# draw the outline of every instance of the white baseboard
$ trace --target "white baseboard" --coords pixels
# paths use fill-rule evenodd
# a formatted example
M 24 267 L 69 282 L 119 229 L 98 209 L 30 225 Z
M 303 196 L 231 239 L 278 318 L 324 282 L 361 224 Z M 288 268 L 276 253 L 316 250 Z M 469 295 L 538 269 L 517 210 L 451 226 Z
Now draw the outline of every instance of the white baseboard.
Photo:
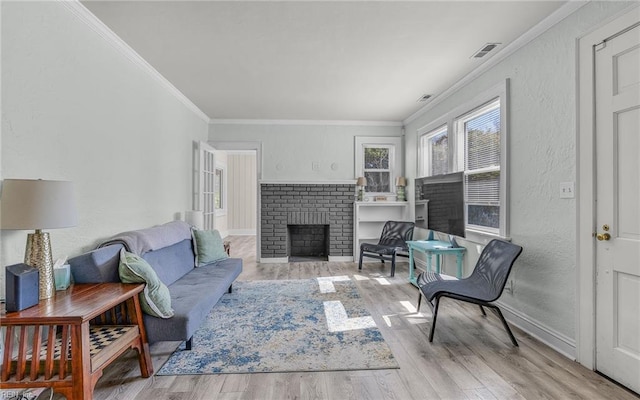
M 351 256 L 328 256 L 328 261 L 331 262 L 353 262 L 354 260 L 355 259 Z
M 262 258 L 261 256 L 260 261 L 260 263 L 288 263 L 288 257 L 276 258 Z
M 560 353 L 571 360 L 576 360 L 576 356 L 577 352 L 575 340 L 564 335 L 547 327 L 538 321 L 524 314 L 501 302 L 498 301 L 494 303 L 499 306 L 508 322 L 529 334 Z
M 227 234 L 234 236 L 255 236 L 257 235 L 256 230 L 257 229 L 229 229 Z

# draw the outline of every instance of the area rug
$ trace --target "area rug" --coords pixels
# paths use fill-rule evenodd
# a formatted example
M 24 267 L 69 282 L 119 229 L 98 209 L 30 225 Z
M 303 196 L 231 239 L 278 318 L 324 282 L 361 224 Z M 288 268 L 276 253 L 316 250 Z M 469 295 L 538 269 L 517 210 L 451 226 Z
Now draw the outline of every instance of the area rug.
M 156 375 L 165 375 L 313 371 L 380 369 L 398 368 L 398 364 L 359 295 L 355 284 L 348 276 L 302 280 L 252 281 L 234 283 L 233 293 L 225 295 L 212 310 L 206 321 L 193 336 L 193 350 L 184 351 L 184 343 L 173 353 Z

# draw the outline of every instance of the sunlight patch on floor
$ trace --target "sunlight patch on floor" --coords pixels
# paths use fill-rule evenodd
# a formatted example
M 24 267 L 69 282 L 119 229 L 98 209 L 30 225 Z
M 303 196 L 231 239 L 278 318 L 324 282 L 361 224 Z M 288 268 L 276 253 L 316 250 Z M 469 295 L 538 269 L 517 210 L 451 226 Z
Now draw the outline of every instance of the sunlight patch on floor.
M 417 310 L 415 306 L 409 301 L 400 301 L 400 303 L 407 311 L 411 313 L 415 313 Z
M 320 277 L 316 278 L 319 285 L 320 293 L 332 293 L 336 292 L 335 285 L 334 287 L 333 282 L 350 281 L 350 278 L 347 276 L 336 276 L 334 277 Z
M 330 332 L 339 332 L 351 330 L 364 329 L 376 327 L 375 322 L 371 316 L 349 318 L 345 308 L 341 301 L 325 301 L 324 304 L 325 314 L 327 321 L 328 328 Z
M 407 322 L 414 325 L 417 324 L 421 324 L 425 323 L 429 321 L 429 318 L 425 315 L 421 313 L 417 313 L 406 317 Z

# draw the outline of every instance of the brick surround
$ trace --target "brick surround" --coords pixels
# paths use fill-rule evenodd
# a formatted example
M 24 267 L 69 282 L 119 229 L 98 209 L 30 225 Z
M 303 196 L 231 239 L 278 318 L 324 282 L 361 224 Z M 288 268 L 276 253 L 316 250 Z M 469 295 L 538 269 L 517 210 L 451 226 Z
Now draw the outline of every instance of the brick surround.
M 353 248 L 353 208 L 355 189 L 355 184 L 283 184 L 262 183 L 261 188 L 261 258 L 287 258 L 288 252 L 287 225 L 329 225 L 329 257 L 341 257 L 352 256 Z

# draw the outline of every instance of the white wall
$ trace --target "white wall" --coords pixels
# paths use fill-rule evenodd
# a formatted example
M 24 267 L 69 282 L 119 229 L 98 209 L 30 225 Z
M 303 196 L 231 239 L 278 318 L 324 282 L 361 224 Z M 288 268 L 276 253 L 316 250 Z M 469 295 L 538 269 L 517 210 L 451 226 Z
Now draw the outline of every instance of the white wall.
M 282 180 L 311 182 L 319 181 L 354 180 L 354 141 L 356 136 L 402 136 L 402 131 L 400 126 L 328 125 L 318 124 L 314 125 L 264 124 L 231 124 L 215 123 L 210 125 L 209 140 L 213 142 L 228 141 L 253 141 L 262 143 L 262 180 Z M 318 170 L 312 170 L 314 162 L 318 162 Z
M 181 212 L 192 208 L 192 141 L 207 140 L 208 122 L 179 100 L 145 70 L 130 60 L 58 2 L 2 2 L 2 131 L 1 166 L 2 178 L 34 178 L 72 180 L 76 189 L 79 223 L 75 228 L 51 230 L 54 258 L 64 254 L 73 256 L 90 249 L 109 236 L 122 231 L 146 227 L 172 220 Z M 0 265 L 4 266 L 23 261 L 27 231 L 4 231 L 0 233 Z M 0 275 L 4 280 L 4 267 Z
M 407 175 L 415 177 L 417 153 L 416 130 L 443 115 L 487 89 L 509 78 L 511 83 L 510 94 L 510 180 L 511 236 L 514 242 L 523 246 L 524 250 L 511 275 L 514 282 L 513 294 L 505 292 L 500 300 L 557 335 L 566 337 L 571 341 L 575 338 L 576 290 L 576 199 L 559 199 L 559 183 L 576 181 L 576 39 L 588 32 L 610 16 L 629 6 L 632 2 L 591 2 L 492 68 L 408 125 L 405 138 Z M 477 257 L 476 247 L 470 247 L 466 257 L 467 266 L 474 264 Z

